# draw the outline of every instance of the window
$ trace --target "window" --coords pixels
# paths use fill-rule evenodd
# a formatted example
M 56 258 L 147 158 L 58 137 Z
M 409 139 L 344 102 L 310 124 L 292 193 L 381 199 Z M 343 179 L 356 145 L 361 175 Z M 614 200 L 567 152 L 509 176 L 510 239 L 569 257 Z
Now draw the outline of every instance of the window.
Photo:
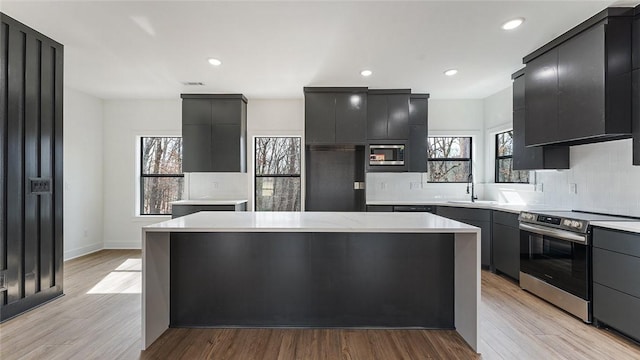
M 255 211 L 300 211 L 301 201 L 301 137 L 256 137 L 255 142 Z
M 508 131 L 496 134 L 496 144 L 495 183 L 529 183 L 529 171 L 523 171 L 513 170 L 513 130 Z
M 180 200 L 183 191 L 184 177 L 182 173 L 182 137 L 141 137 L 140 200 L 140 215 L 167 215 L 171 214 L 170 202 Z
M 430 182 L 467 182 L 468 177 L 472 172 L 471 160 L 472 156 L 472 141 L 471 137 L 428 137 L 428 174 Z

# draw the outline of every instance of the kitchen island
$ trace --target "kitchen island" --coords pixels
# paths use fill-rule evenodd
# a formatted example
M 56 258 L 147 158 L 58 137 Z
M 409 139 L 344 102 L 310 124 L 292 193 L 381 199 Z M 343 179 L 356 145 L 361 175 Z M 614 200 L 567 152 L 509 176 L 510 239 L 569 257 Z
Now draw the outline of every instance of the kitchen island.
M 456 329 L 473 350 L 478 350 L 478 314 L 480 295 L 480 229 L 428 213 L 246 212 L 201 212 L 143 227 L 142 348 L 146 349 L 169 327 L 320 327 Z

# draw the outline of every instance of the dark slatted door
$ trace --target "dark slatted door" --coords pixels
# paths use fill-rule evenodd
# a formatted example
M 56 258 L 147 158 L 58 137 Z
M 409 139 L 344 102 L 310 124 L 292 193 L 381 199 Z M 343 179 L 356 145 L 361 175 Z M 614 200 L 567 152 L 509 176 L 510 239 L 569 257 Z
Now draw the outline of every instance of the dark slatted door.
M 1 14 L 1 62 L 0 79 L 2 90 L 0 105 L 2 135 L 0 139 L 1 182 L 2 192 L 0 199 L 0 285 L 0 322 L 41 304 L 62 294 L 62 262 L 63 258 L 62 235 L 62 142 L 63 46 L 5 15 Z M 38 190 L 32 186 L 32 181 L 40 184 Z

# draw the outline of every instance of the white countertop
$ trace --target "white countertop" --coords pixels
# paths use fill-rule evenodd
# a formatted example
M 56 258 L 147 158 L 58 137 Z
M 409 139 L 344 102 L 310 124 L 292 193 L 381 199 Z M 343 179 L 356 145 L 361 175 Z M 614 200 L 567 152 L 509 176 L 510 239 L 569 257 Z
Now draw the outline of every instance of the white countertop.
M 610 229 L 626 231 L 640 234 L 640 221 L 595 221 L 590 223 L 591 225 Z
M 199 199 L 192 200 L 184 200 L 174 201 L 169 204 L 173 205 L 236 205 L 248 202 L 248 200 L 221 200 Z
M 428 213 L 386 213 L 364 212 L 230 212 L 220 211 L 214 212 L 204 211 L 143 227 L 143 232 L 376 232 L 419 233 L 476 233 L 480 230 L 475 227 Z
M 563 211 L 568 209 L 560 209 L 557 207 L 551 207 L 544 205 L 533 205 L 515 204 L 497 203 L 499 202 L 480 200 L 475 202 L 465 201 L 444 201 L 446 200 L 438 201 L 401 201 L 396 200 L 394 201 L 368 201 L 366 205 L 430 205 L 441 206 L 462 207 L 483 209 L 504 211 L 517 214 L 523 211 L 542 211 L 546 210 Z

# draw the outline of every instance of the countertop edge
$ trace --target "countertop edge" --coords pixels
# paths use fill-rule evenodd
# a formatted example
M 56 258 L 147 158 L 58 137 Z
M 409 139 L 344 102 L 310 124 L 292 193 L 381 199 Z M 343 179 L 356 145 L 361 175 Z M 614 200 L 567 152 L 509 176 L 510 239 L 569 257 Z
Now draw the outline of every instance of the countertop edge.
M 609 229 L 624 231 L 633 233 L 640 234 L 640 221 L 620 222 L 599 221 L 590 222 L 592 226 L 599 227 Z

